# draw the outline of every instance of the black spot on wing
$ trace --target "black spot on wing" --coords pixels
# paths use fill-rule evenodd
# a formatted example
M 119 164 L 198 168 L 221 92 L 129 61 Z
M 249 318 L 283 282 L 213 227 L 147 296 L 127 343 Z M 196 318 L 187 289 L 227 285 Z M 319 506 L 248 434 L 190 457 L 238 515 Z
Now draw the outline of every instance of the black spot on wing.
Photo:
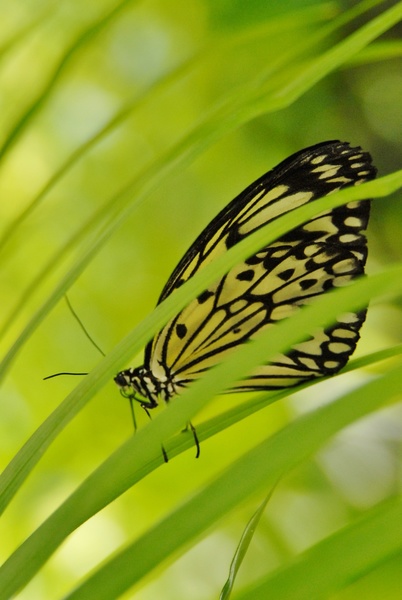
M 312 287 L 317 284 L 317 279 L 316 279 L 310 278 L 312 279 L 305 279 L 300 281 L 300 286 L 302 290 L 306 290 Z
M 251 281 L 253 280 L 255 274 L 254 271 L 255 270 L 249 269 L 239 273 L 236 278 L 241 281 Z
M 180 323 L 176 325 L 176 333 L 179 338 L 182 339 L 186 336 L 187 333 L 187 329 L 186 325 Z
M 197 299 L 199 304 L 202 304 L 206 302 L 210 297 L 214 295 L 214 292 L 207 290 L 206 290 L 199 295 Z
M 295 270 L 293 269 L 288 269 L 278 274 L 277 276 L 284 281 L 288 281 L 294 274 Z

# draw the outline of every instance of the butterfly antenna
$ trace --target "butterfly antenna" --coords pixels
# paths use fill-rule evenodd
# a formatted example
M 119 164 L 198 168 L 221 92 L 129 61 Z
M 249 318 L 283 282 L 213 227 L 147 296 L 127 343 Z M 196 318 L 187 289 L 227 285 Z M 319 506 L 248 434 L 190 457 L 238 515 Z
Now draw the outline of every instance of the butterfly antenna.
M 81 328 L 87 338 L 92 344 L 99 352 L 102 356 L 105 356 L 105 354 L 102 350 L 94 340 L 85 327 L 72 306 L 70 301 L 67 295 L 64 295 L 68 307 L 71 313 Z
M 67 295 L 64 295 L 68 307 L 71 313 L 78 323 L 85 335 L 93 345 L 100 353 L 103 357 L 105 354 L 102 350 L 96 343 L 87 330 L 83 324 L 72 306 L 70 301 Z M 47 380 L 56 377 L 65 375 L 80 376 L 84 376 L 89 374 L 86 372 L 60 372 L 44 377 L 43 380 Z
M 47 380 L 58 376 L 68 375 L 77 376 L 84 376 L 89 374 L 86 372 L 60 372 L 58 373 L 57 373 L 44 377 L 43 380 Z

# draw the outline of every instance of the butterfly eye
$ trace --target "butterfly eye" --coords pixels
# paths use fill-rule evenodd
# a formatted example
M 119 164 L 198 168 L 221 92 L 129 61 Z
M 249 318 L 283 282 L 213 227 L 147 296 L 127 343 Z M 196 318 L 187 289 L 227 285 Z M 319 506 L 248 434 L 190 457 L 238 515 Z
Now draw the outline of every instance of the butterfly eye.
M 117 374 L 117 375 L 114 379 L 115 383 L 121 388 L 123 388 L 130 385 L 130 381 L 128 377 L 122 372 L 121 372 Z

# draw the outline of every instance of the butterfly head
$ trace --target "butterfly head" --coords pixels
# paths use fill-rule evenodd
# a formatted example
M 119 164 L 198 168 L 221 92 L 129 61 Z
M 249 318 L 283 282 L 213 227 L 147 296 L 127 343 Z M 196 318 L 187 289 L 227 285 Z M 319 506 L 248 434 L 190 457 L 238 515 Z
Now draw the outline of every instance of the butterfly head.
M 120 389 L 121 394 L 125 397 L 138 402 L 145 408 L 153 409 L 158 405 L 158 398 L 160 391 L 158 383 L 149 371 L 144 367 L 138 367 L 136 368 L 130 368 L 122 371 L 117 374 L 114 380 Z

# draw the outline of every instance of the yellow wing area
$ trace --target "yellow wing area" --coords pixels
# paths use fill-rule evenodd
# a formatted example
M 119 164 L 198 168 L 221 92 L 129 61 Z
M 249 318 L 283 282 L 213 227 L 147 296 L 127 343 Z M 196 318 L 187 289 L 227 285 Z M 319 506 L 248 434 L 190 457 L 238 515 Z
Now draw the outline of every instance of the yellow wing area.
M 262 330 L 287 317 L 328 289 L 344 285 L 363 272 L 366 255 L 364 237 L 360 232 L 366 221 L 365 216 L 358 216 L 364 208 L 359 204 L 352 208 L 341 209 L 355 221 L 346 229 L 339 229 L 330 212 L 294 232 L 292 241 L 280 240 L 234 268 L 221 280 L 192 302 L 155 337 L 150 368 L 155 375 L 166 376 L 166 364 L 178 387 L 185 386 L 208 368 L 219 362 L 240 343 L 253 338 Z M 337 371 L 346 363 L 359 338 L 358 331 L 364 319 L 363 313 L 358 315 L 352 314 L 340 317 L 338 323 L 330 330 L 312 332 L 312 339 L 294 347 L 287 356 L 279 356 L 273 363 L 259 367 L 248 381 L 239 383 L 239 389 L 271 388 L 295 385 L 301 381 Z M 346 244 L 334 241 L 347 234 L 351 240 Z M 162 355 L 164 361 L 161 366 L 159 359 Z M 314 231 L 314 240 L 308 239 Z

